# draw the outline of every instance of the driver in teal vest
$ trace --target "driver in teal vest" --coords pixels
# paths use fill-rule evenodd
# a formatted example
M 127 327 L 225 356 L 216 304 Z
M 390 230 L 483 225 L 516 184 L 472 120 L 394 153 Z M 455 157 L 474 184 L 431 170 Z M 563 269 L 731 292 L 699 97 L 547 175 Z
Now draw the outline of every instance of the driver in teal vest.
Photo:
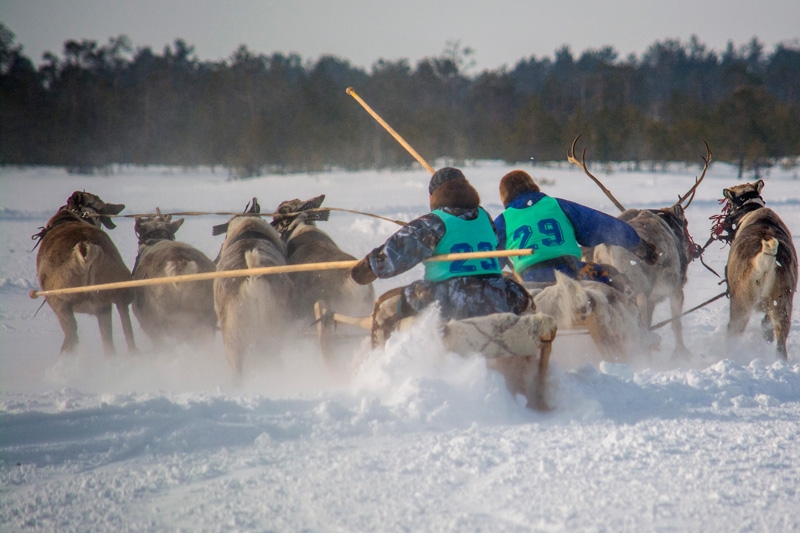
M 627 223 L 604 213 L 576 203 L 551 197 L 541 192 L 538 186 L 528 174 L 521 170 L 514 170 L 505 175 L 500 182 L 500 195 L 505 211 L 495 219 L 500 249 L 534 249 L 533 255 L 510 258 L 510 262 L 522 279 L 529 282 L 555 283 L 555 271 L 559 271 L 574 279 L 600 281 L 622 288 L 622 284 L 615 283 L 613 270 L 611 266 L 582 262 L 581 246 L 592 247 L 600 244 L 615 245 L 628 249 L 648 263 L 654 263 L 657 259 L 655 247 L 640 238 L 634 229 Z
M 351 278 L 358 283 L 367 284 L 378 278 L 390 278 L 407 271 L 429 257 L 441 254 L 496 250 L 498 242 L 491 216 L 480 206 L 480 196 L 460 170 L 448 166 L 435 172 L 430 181 L 429 188 L 431 212 L 412 221 L 393 235 L 382 245 L 374 249 L 351 270 Z M 522 313 L 530 309 L 530 297 L 525 289 L 514 281 L 503 276 L 498 258 L 479 259 L 424 263 L 425 273 L 423 279 L 387 293 L 380 298 L 373 314 L 373 323 L 383 337 L 376 340 L 373 328 L 373 345 L 381 345 L 395 323 L 404 317 L 414 315 L 434 303 L 438 303 L 443 319 L 461 319 L 503 312 Z

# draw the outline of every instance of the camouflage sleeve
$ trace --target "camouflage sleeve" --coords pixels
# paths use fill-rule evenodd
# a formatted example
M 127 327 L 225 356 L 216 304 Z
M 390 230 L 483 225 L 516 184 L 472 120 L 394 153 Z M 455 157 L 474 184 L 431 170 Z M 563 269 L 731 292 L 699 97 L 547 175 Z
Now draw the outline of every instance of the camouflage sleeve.
M 445 224 L 438 216 L 429 213 L 414 220 L 391 236 L 383 245 L 376 248 L 368 254 L 371 269 L 380 278 L 390 278 L 409 270 L 427 258 L 433 255 L 436 247 L 445 233 Z

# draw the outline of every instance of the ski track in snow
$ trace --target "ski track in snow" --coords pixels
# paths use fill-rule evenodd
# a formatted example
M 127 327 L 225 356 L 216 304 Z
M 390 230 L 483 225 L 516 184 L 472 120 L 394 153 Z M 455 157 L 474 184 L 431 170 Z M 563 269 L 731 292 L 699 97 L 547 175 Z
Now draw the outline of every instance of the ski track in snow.
M 384 351 L 374 352 L 355 342 L 342 349 L 342 375 L 328 374 L 313 337 L 297 340 L 280 354 L 281 363 L 248 358 L 245 382 L 235 388 L 219 340 L 198 353 L 181 346 L 166 353 L 153 353 L 143 332 L 134 324 L 140 355 L 126 354 L 117 317 L 114 323 L 118 356 L 103 359 L 95 319 L 79 315 L 80 351 L 73 357 L 58 357 L 62 334 L 51 310 L 26 294 L 37 285 L 31 237 L 73 190 L 83 189 L 128 206 L 123 213 L 240 210 L 255 195 L 266 211 L 286 199 L 327 194 L 326 204 L 406 220 L 426 212 L 426 171 L 343 173 L 277 176 L 232 182 L 208 170 L 119 169 L 110 177 L 72 177 L 58 169 L 5 169 L 0 172 L 0 531 L 795 531 L 800 529 L 800 322 L 796 308 L 788 344 L 790 362 L 776 361 L 774 347 L 761 341 L 755 316 L 740 342 L 726 347 L 727 300 L 722 299 L 682 319 L 691 358 L 673 362 L 670 328 L 661 328 L 662 349 L 624 364 L 596 363 L 575 338 L 556 338 L 550 382 L 554 411 L 543 413 L 526 410 L 522 399 L 509 396 L 500 377 L 486 369 L 481 359 L 448 355 L 435 337 L 435 316 L 429 313 L 417 327 L 394 336 Z M 624 205 L 659 208 L 689 188 L 700 171 L 695 165 L 660 174 L 617 172 L 602 179 Z M 397 229 L 393 223 L 334 212 L 323 228 L 352 254 L 361 257 Z M 715 163 L 687 213 L 695 241 L 704 243 L 723 188 L 737 183 L 733 168 Z M 613 206 L 580 171 L 534 167 L 530 175 L 553 179 L 543 190 L 615 214 Z M 767 178 L 763 196 L 788 224 L 800 246 L 800 189 L 796 174 L 775 170 Z M 510 166 L 484 162 L 463 167 L 493 216 L 500 212 L 496 184 Z M 214 257 L 222 241 L 209 230 L 227 216 L 189 217 L 177 237 Z M 696 262 L 690 265 L 685 309 L 722 292 L 716 278 Z M 130 266 L 137 252 L 132 220 L 120 218 L 110 235 Z M 713 243 L 705 262 L 722 273 L 728 249 Z M 376 282 L 377 293 L 421 276 L 418 268 L 397 278 Z M 667 304 L 659 305 L 654 321 L 666 319 Z M 359 367 L 346 367 L 350 359 L 363 361 Z

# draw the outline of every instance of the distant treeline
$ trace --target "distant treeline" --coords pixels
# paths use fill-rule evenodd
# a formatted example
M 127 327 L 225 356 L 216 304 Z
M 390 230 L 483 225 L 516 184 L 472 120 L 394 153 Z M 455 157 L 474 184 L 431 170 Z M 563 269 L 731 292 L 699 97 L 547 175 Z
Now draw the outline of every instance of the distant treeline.
M 736 164 L 744 172 L 779 163 L 794 165 L 800 152 L 800 47 L 779 45 L 769 54 L 757 39 L 737 48 L 731 42 L 721 55 L 710 50 L 696 39 L 655 41 L 640 58 L 633 55 L 621 61 L 612 47 L 584 51 L 576 58 L 566 45 L 550 57 L 521 59 L 514 67 L 472 73 L 471 50 L 451 41 L 440 57 L 425 58 L 412 67 L 407 60 L 377 61 L 368 72 L 338 57 L 324 56 L 313 62 L 294 55 L 261 55 L 240 46 L 227 61 L 198 61 L 191 46 L 179 39 L 158 54 L 147 47 L 134 49 L 126 35 L 111 39 L 105 46 L 89 40 L 65 42 L 62 58 L 48 52 L 38 67 L 24 55 L 12 32 L 0 23 L 0 164 L 63 166 L 86 173 L 114 164 L 198 166 L 223 166 L 240 178 L 264 172 L 318 171 L 333 168 L 355 169 L 411 166 L 415 161 L 344 90 L 351 86 L 427 160 L 501 159 L 510 163 L 564 161 L 568 147 L 579 132 L 591 162 L 625 161 L 651 168 L 671 161 L 699 162 L 708 141 L 716 160 Z

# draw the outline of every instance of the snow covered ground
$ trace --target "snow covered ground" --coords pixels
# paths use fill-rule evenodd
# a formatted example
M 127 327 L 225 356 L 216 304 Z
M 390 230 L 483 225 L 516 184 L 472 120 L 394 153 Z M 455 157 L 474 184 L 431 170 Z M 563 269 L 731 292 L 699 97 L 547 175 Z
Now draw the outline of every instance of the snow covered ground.
M 37 286 L 32 236 L 74 190 L 86 190 L 127 207 L 123 214 L 180 211 L 241 211 L 254 195 L 266 211 L 287 199 L 327 194 L 326 205 L 408 220 L 426 212 L 428 175 L 424 170 L 271 176 L 230 182 L 221 171 L 119 168 L 110 176 L 72 176 L 56 168 L 0 170 L 0 531 L 796 531 L 800 529 L 800 321 L 796 309 L 789 341 L 790 363 L 777 362 L 773 347 L 761 341 L 756 318 L 738 345 L 725 347 L 728 302 L 724 298 L 684 317 L 684 335 L 692 357 L 677 364 L 669 359 L 674 343 L 668 327 L 661 329 L 662 351 L 622 364 L 574 364 L 592 351 L 576 337 L 556 339 L 551 379 L 553 412 L 530 412 L 480 360 L 448 355 L 434 337 L 434 316 L 392 339 L 384 351 L 370 352 L 363 343 L 344 348 L 343 356 L 365 360 L 351 376 L 330 376 L 311 335 L 284 350 L 280 369 L 249 358 L 243 384 L 235 388 L 219 339 L 199 353 L 182 346 L 168 353 L 153 353 L 146 335 L 134 324 L 141 354 L 128 355 L 115 317 L 117 357 L 104 359 L 94 318 L 79 316 L 80 348 L 75 357 L 59 357 L 62 334 L 52 311 L 26 295 Z M 597 172 L 625 206 L 662 208 L 688 189 L 701 170 L 694 166 L 663 173 Z M 359 258 L 397 229 L 392 222 L 335 212 L 323 227 L 348 251 Z M 615 208 L 579 170 L 563 168 L 527 168 L 549 194 L 578 201 L 616 215 Z M 704 244 L 723 188 L 737 183 L 734 168 L 714 163 L 688 212 L 694 240 Z M 800 182 L 796 171 L 773 170 L 767 177 L 763 196 L 788 224 L 800 248 Z M 485 161 L 463 167 L 493 216 L 501 212 L 496 184 L 509 167 Z M 210 233 L 226 216 L 189 217 L 177 236 L 214 258 L 223 239 Z M 690 265 L 686 309 L 723 291 L 716 278 L 697 261 Z M 137 251 L 132 219 L 119 219 L 110 234 L 130 267 Z M 706 262 L 721 274 L 728 250 L 715 242 L 706 252 Z M 378 293 L 421 276 L 420 268 L 397 278 L 377 282 Z M 667 305 L 660 305 L 654 320 L 667 319 Z

